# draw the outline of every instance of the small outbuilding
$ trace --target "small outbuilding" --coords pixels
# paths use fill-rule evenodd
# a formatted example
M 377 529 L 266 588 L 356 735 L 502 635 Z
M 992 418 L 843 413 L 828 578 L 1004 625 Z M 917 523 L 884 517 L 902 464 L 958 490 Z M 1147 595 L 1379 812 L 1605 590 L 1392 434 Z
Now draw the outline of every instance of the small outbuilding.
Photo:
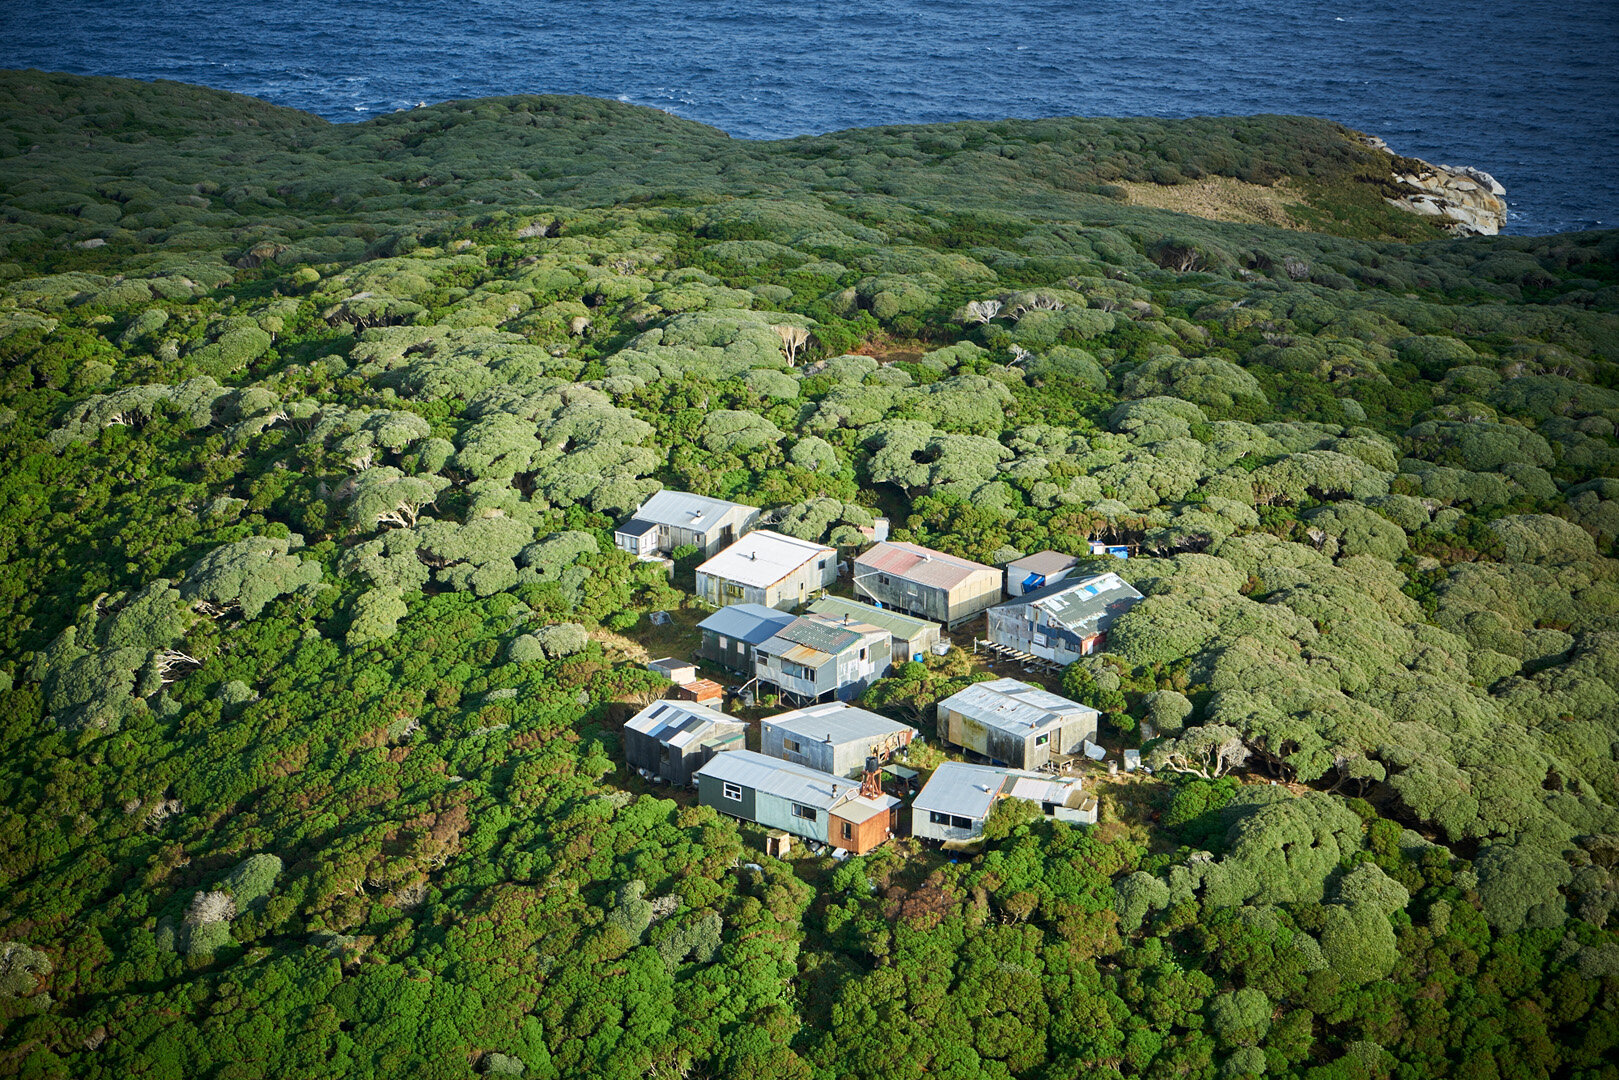
M 644 777 L 683 786 L 692 784 L 695 772 L 720 752 L 744 749 L 747 726 L 703 705 L 686 702 L 666 700 L 652 703 L 625 723 L 623 735 L 627 763 Z
M 1050 550 L 1045 550 L 1021 557 L 1006 564 L 1005 571 L 1005 588 L 1008 596 L 1016 597 L 1056 583 L 1067 577 L 1080 562 L 1076 556 Z
M 836 549 L 767 530 L 755 530 L 699 566 L 695 574 L 698 596 L 715 607 L 746 603 L 786 610 L 805 604 L 812 593 L 835 583 L 838 574 Z
M 796 617 L 789 613 L 759 604 L 741 603 L 720 608 L 697 625 L 702 637 L 696 653 L 699 657 L 734 672 L 753 675 L 756 647 L 793 622 Z
M 771 717 L 760 721 L 760 750 L 767 755 L 845 777 L 860 776 L 874 758 L 879 765 L 887 762 L 892 755 L 909 745 L 919 732 L 913 727 L 841 702 L 829 702 Z
M 892 836 L 898 825 L 899 799 L 882 792 L 875 772 L 856 781 L 744 749 L 715 756 L 697 774 L 699 802 L 725 814 L 859 855 L 870 851 Z
M 891 666 L 892 648 L 888 632 L 878 626 L 811 614 L 796 619 L 755 649 L 755 674 L 760 683 L 776 687 L 783 695 L 799 701 L 848 700 L 860 695 L 870 683 L 886 674 Z
M 646 666 L 649 670 L 663 675 L 676 684 L 691 682 L 699 679 L 697 666 L 689 662 L 667 657 L 649 662 Z
M 1113 572 L 1075 581 L 1064 581 L 1029 592 L 989 610 L 986 618 L 988 641 L 1066 666 L 1082 656 L 1105 650 L 1107 632 L 1119 618 L 1143 599 L 1142 594 Z
M 1046 816 L 1078 824 L 1094 824 L 1098 818 L 1096 798 L 1085 795 L 1080 777 L 1055 777 L 1012 769 L 948 761 L 938 767 L 912 802 L 912 834 L 916 837 L 944 842 L 958 842 L 978 838 L 996 803 L 1005 798 L 1017 798 L 1040 806 Z
M 685 545 L 696 546 L 705 557 L 711 556 L 756 527 L 759 516 L 757 508 L 700 495 L 664 490 L 650 496 L 628 521 L 614 530 L 614 545 L 642 557 L 667 554 Z
M 812 613 L 875 625 L 888 631 L 892 644 L 892 660 L 895 665 L 923 657 L 940 639 L 939 624 L 902 614 L 896 611 L 840 597 L 824 596 L 812 602 L 808 609 Z
M 1004 577 L 1002 570 L 906 542 L 889 541 L 879 543 L 856 558 L 853 568 L 854 591 L 878 604 L 916 617 L 939 622 L 952 629 L 1000 601 Z
M 1083 743 L 1097 737 L 1098 711 L 1017 679 L 1005 678 L 973 684 L 937 704 L 937 731 L 944 740 L 998 764 L 1025 769 L 1037 769 L 1055 759 L 1080 754 Z
M 698 679 L 690 682 L 678 684 L 674 687 L 673 696 L 678 700 L 694 702 L 716 708 L 723 704 L 725 692 L 723 685 L 708 679 Z

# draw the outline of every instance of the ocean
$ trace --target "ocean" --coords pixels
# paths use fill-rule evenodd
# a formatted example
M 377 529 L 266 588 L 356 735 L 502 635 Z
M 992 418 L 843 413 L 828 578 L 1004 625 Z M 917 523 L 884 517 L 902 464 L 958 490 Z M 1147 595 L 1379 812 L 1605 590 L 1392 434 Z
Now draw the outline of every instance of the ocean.
M 1508 189 L 1509 232 L 1531 234 L 1614 226 L 1619 215 L 1619 2 L 1467 4 L 1446 0 L 1363 0 L 1358 4 L 1251 0 L 1091 0 L 1087 2 L 912 0 L 861 3 L 842 0 L 586 3 L 579 0 L 416 0 L 407 4 L 220 0 L 18 0 L 0 7 L 0 66 L 185 81 L 248 94 L 347 123 L 425 102 L 526 92 L 586 94 L 653 106 L 752 140 L 887 124 L 1075 115 L 1168 117 L 1286 113 L 1323 116 L 1384 138 L 1395 150 L 1439 163 L 1476 166 L 1492 174 Z

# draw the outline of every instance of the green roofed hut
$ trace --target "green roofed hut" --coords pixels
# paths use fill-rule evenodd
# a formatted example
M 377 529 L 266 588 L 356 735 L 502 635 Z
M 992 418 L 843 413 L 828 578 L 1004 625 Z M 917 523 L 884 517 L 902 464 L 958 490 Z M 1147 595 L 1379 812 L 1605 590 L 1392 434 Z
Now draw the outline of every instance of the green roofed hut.
M 816 600 L 809 605 L 809 611 L 815 614 L 878 626 L 888 631 L 892 640 L 892 660 L 895 665 L 913 660 L 921 660 L 941 639 L 941 627 L 936 623 L 902 614 L 888 609 L 840 597 L 827 596 Z

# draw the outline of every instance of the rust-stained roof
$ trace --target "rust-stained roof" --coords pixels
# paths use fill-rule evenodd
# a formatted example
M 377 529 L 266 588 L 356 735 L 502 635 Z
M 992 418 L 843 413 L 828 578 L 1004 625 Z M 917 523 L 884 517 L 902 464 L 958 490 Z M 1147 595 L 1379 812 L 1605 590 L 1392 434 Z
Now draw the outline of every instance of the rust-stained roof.
M 870 571 L 880 572 L 928 586 L 949 590 L 982 571 L 1000 575 L 1000 571 L 983 564 L 905 542 L 890 541 L 877 544 L 856 559 L 857 572 Z
M 718 683 L 708 679 L 700 679 L 693 682 L 684 683 L 679 685 L 678 689 L 682 694 L 687 695 L 689 700 L 702 701 L 723 698 L 725 689 Z
M 780 654 L 782 658 L 788 661 L 812 668 L 817 668 L 834 658 L 833 655 L 806 645 L 794 645 Z
M 758 647 L 763 654 L 776 655 L 811 668 L 817 668 L 864 642 L 879 638 L 888 639 L 888 631 L 870 624 L 844 621 L 812 613 L 796 619 Z

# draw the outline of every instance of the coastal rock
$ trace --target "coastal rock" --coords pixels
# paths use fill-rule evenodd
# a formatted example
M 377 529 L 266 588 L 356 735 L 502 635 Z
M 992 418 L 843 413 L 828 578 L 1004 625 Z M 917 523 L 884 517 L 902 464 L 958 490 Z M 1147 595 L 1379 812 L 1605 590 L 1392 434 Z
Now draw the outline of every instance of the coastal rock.
M 1457 235 L 1497 235 L 1506 221 L 1506 203 L 1497 195 L 1505 192 L 1488 174 L 1471 169 L 1461 170 L 1443 166 L 1428 166 L 1411 172 L 1396 172 L 1393 177 L 1403 187 L 1413 189 L 1411 194 L 1386 200 L 1393 205 L 1419 214 L 1438 216 L 1449 219 L 1448 230 Z
M 1446 219 L 1446 228 L 1457 236 L 1498 235 L 1506 220 L 1505 188 L 1492 176 L 1481 170 L 1467 166 L 1434 165 L 1419 159 L 1396 156 L 1392 177 L 1402 191 L 1401 196 L 1385 198 L 1392 206 L 1414 213 Z M 1373 136 L 1366 136 L 1363 142 L 1374 149 L 1393 154 L 1384 141 Z

